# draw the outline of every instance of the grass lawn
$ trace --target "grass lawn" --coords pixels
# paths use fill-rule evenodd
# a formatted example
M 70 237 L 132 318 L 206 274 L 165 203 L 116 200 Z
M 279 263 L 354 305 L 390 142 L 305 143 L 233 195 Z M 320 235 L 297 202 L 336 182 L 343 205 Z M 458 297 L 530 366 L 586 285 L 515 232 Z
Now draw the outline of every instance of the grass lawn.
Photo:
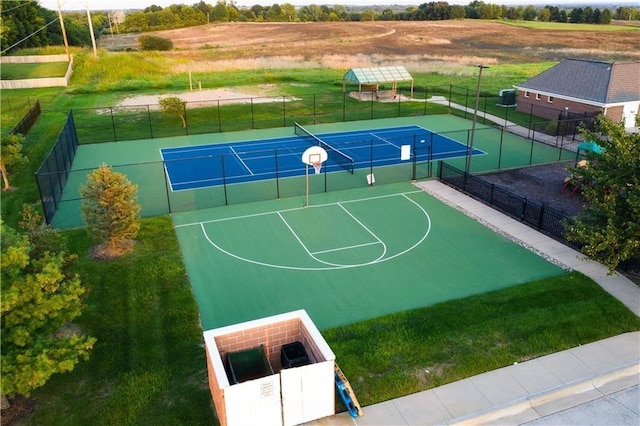
M 84 230 L 67 231 L 71 249 L 81 255 L 76 268 L 88 290 L 87 307 L 79 322 L 85 331 L 98 339 L 89 361 L 80 363 L 73 372 L 55 376 L 42 388 L 35 391 L 36 409 L 24 424 L 112 425 L 117 424 L 216 424 L 206 380 L 206 364 L 197 309 L 186 275 L 170 217 L 144 219 L 135 253 L 116 261 L 96 263 L 86 255 L 90 245 Z M 322 331 L 363 406 L 437 386 L 497 368 L 621 333 L 640 329 L 640 320 L 588 278 L 576 272 L 486 294 Z
M 85 311 L 78 321 L 87 334 L 96 337 L 97 341 L 88 361 L 80 363 L 72 373 L 54 376 L 44 387 L 33 392 L 38 407 L 25 424 L 36 425 L 122 425 L 126 424 L 165 425 L 175 424 L 210 425 L 215 423 L 211 399 L 207 382 L 206 365 L 199 315 L 184 268 L 177 240 L 169 217 L 142 220 L 142 226 L 134 253 L 115 261 L 97 262 L 86 256 L 91 244 L 84 229 L 66 233 L 71 251 L 80 254 L 80 259 L 74 266 L 88 290 Z
M 46 385 L 33 393 L 37 408 L 23 423 L 29 425 L 216 424 L 206 378 L 206 365 L 198 313 L 169 216 L 144 219 L 135 252 L 116 261 L 95 262 L 87 254 L 91 244 L 84 229 L 66 231 L 70 249 L 81 256 L 75 267 L 88 291 L 85 311 L 77 323 L 98 340 L 88 361 L 79 364 L 71 373 L 54 376 Z M 362 403 L 369 404 L 435 386 L 502 366 L 640 328 L 640 320 L 586 277 L 573 273 L 539 282 L 522 285 L 493 293 L 323 331 Z M 2 195 L 2 220 L 16 228 L 22 203 L 37 203 L 39 198 L 33 175 L 55 141 L 70 108 L 106 107 L 126 95 L 184 90 L 187 73 L 173 74 L 169 61 L 151 54 L 143 58 L 109 53 L 109 71 L 92 61 L 88 51 L 77 56 L 77 70 L 69 88 L 14 90 L 2 94 L 2 126 L 9 129 L 21 119 L 23 99 L 40 99 L 44 113 L 23 144 L 28 163 L 10 170 L 10 183 L 19 189 Z M 260 79 L 309 94 L 341 91 L 338 73 L 330 72 L 323 81 L 319 71 L 267 70 L 238 77 L 232 72 L 209 73 L 210 84 L 223 88 L 254 74 L 254 85 Z M 500 74 L 501 67 L 492 67 L 487 74 L 495 73 L 497 81 L 483 80 L 483 90 L 494 91 L 508 87 L 508 81 L 519 82 L 528 71 L 526 65 L 504 69 L 507 74 Z M 458 76 L 418 75 L 421 85 L 454 84 L 474 89 L 477 75 L 472 72 Z M 311 86 L 300 87 L 299 81 L 312 82 Z
M 68 67 L 68 62 L 51 62 L 49 63 L 26 63 L 22 64 L 4 63 L 0 69 L 0 76 L 2 80 L 12 80 L 37 78 L 60 77 L 64 77 Z
M 360 402 L 367 405 L 428 389 L 485 372 L 622 333 L 640 329 L 640 319 L 586 276 L 575 272 L 565 275 L 512 287 L 498 291 L 323 331 L 323 335 L 335 353 L 337 361 L 349 379 Z

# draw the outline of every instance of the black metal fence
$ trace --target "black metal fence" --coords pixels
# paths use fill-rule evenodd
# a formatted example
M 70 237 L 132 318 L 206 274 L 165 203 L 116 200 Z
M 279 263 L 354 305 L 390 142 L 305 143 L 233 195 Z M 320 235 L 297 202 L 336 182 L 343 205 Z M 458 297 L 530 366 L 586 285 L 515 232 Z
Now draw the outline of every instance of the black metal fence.
M 364 92 L 351 95 L 345 92 L 289 96 L 255 97 L 240 99 L 206 99 L 190 102 L 184 102 L 183 117 L 163 113 L 157 104 L 74 109 L 74 114 L 79 143 L 84 144 L 212 133 L 293 126 L 295 122 L 305 125 L 438 114 L 445 112 L 467 118 L 474 116 L 475 90 L 450 85 L 431 87 L 417 87 L 412 91 L 408 89 L 399 89 L 393 92 L 393 96 L 382 97 L 374 92 Z M 512 120 L 529 129 L 529 135 L 532 139 L 538 134 L 557 136 L 575 135 L 576 129 L 587 118 L 568 116 L 555 121 L 535 116 L 547 112 L 539 108 L 527 114 L 501 104 L 498 94 L 481 93 L 477 119 L 481 122 L 508 126 Z M 553 110 L 553 116 L 559 116 Z
M 138 189 L 138 201 L 141 206 L 141 216 L 145 217 L 253 202 L 304 196 L 306 189 L 304 164 L 296 160 L 295 165 L 290 161 L 292 154 L 290 146 L 281 148 L 202 156 L 152 162 L 112 165 L 113 171 L 124 174 Z M 436 155 L 433 151 L 431 140 L 424 140 L 414 137 L 411 143 L 411 159 L 403 162 L 399 159 L 390 159 L 388 144 L 407 144 L 407 139 L 403 138 L 387 138 L 385 144 L 375 138 L 349 141 L 345 149 L 360 151 L 360 155 L 354 169 L 347 170 L 329 155 L 329 161 L 323 166 L 320 175 L 315 175 L 314 170 L 309 170 L 309 194 L 367 187 L 374 184 L 384 184 L 431 178 Z M 63 133 L 36 176 L 47 222 L 61 228 L 82 226 L 80 208 L 82 200 L 78 190 L 95 168 L 70 171 L 70 165 L 78 142 L 70 135 Z M 175 168 L 186 170 L 207 170 L 208 186 L 197 187 L 189 185 L 182 187 L 180 183 L 172 182 L 168 171 Z M 248 181 L 246 175 L 239 176 L 237 171 L 238 155 L 261 160 L 259 167 L 254 169 L 256 179 Z M 73 116 L 69 115 L 68 125 L 72 125 Z
M 78 147 L 78 140 L 75 130 L 73 114 L 70 111 L 66 122 L 53 147 L 36 173 L 36 180 L 42 204 L 46 222 L 50 224 L 62 199 L 64 189 L 69 175 L 71 171 L 71 166 Z
M 565 244 L 575 248 L 579 248 L 574 242 L 570 242 L 565 238 L 566 226 L 571 217 L 564 214 L 546 205 L 534 202 L 485 180 L 481 177 L 468 174 L 459 169 L 440 161 L 438 165 L 437 175 L 441 181 L 468 194 L 493 207 L 515 218 Z
M 26 135 L 36 122 L 41 114 L 41 107 L 38 99 L 21 120 L 10 132 L 11 135 L 19 134 Z

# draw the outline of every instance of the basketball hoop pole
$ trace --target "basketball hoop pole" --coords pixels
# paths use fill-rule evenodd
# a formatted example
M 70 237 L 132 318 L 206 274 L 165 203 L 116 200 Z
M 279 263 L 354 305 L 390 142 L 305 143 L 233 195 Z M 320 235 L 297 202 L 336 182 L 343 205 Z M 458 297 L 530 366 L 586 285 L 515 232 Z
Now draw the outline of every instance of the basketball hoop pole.
M 308 207 L 309 205 L 309 181 L 308 168 L 309 166 L 305 164 L 305 171 L 306 189 L 306 202 L 305 207 Z
M 305 207 L 309 207 L 309 166 L 314 166 L 315 174 L 319 174 L 323 163 L 327 160 L 328 156 L 327 152 L 320 146 L 315 145 L 308 148 L 302 155 L 302 161 L 305 166 L 306 201 Z

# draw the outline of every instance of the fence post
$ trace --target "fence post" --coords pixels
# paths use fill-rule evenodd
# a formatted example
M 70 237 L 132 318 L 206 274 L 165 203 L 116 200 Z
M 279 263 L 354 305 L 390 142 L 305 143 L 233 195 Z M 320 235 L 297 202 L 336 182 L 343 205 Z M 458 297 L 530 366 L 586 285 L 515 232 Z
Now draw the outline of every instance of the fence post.
M 508 124 L 508 114 L 509 108 L 507 105 L 505 108 L 505 128 Z
M 150 105 L 147 105 L 148 120 L 150 131 L 150 135 L 153 140 L 153 133 L 152 122 L 150 112 Z
M 313 124 L 317 124 L 316 113 L 316 94 L 313 94 Z
M 343 91 L 343 122 L 347 121 L 346 120 L 346 93 L 347 92 Z
M 531 127 L 532 127 L 533 113 L 533 104 L 531 104 L 530 107 L 529 119 L 528 132 L 528 137 L 530 137 Z
M 277 149 L 278 148 L 274 149 L 274 156 L 275 170 L 276 190 L 276 196 L 278 200 L 280 198 L 279 189 L 279 183 L 278 164 L 278 158 Z
M 487 97 L 488 97 L 486 93 L 485 92 L 484 99 L 483 117 L 483 124 L 486 124 L 487 106 Z
M 415 181 L 416 179 L 416 163 L 417 161 L 416 156 L 417 152 L 416 147 L 416 136 L 414 133 L 413 138 L 413 152 L 412 171 L 412 180 Z
M 465 104 L 464 117 L 466 120 L 467 116 L 468 102 L 469 94 L 469 90 L 467 87 L 466 91 L 465 100 Z
M 501 162 L 503 143 L 503 138 L 505 129 L 503 126 L 501 129 L 500 144 L 499 149 L 498 168 L 499 170 L 501 167 Z
M 527 204 L 528 202 L 526 197 L 524 197 L 522 210 L 520 218 L 522 220 L 524 220 L 526 214 Z
M 532 163 L 533 151 L 535 140 L 535 125 L 534 127 L 531 142 L 530 157 L 529 161 L 529 165 L 533 164 Z
M 168 180 L 166 162 L 163 158 L 162 162 L 163 168 L 163 174 L 165 182 L 165 190 L 167 199 L 168 213 L 172 213 L 170 196 Z
M 427 111 L 428 95 L 428 86 L 425 86 L 425 95 L 424 106 L 424 110 L 423 115 L 427 115 Z
M 217 100 L 217 112 L 219 128 L 219 132 L 221 133 L 222 131 L 221 121 L 220 108 L 220 100 Z
M 224 161 L 225 156 L 221 154 L 220 159 L 221 157 L 221 163 L 222 169 L 221 167 L 222 172 L 223 184 L 224 191 L 225 205 L 228 205 L 227 185 L 226 180 L 225 162 Z
M 373 119 L 373 113 L 374 101 L 374 97 L 375 95 L 373 91 L 371 93 L 370 111 L 370 119 Z
M 251 121 L 251 128 L 254 129 L 255 129 L 254 118 L 254 112 L 253 97 L 251 97 L 250 99 L 250 103 Z
M 188 124 L 187 113 L 186 102 L 183 102 L 183 108 L 185 123 L 185 135 L 189 135 L 189 128 Z
M 402 93 L 400 89 L 397 91 L 398 101 L 398 117 L 401 117 L 401 101 Z
M 41 203 L 45 219 L 47 225 L 51 225 L 52 217 L 50 218 L 49 216 L 48 209 L 46 209 L 44 203 L 44 199 L 41 188 L 40 182 L 38 178 L 38 173 L 36 172 L 35 174 L 36 182 L 40 200 L 41 200 Z
M 286 127 L 286 96 L 283 95 L 283 127 Z
M 491 184 L 490 199 L 490 205 L 493 206 L 494 191 L 495 187 L 495 183 L 493 183 Z
M 542 229 L 544 220 L 545 205 L 544 202 L 541 206 L 539 214 L 538 223 L 538 229 Z
M 110 115 L 112 122 L 112 127 L 114 139 L 114 142 L 117 142 L 117 135 L 116 131 L 115 122 L 113 114 L 113 107 L 109 107 L 110 111 Z

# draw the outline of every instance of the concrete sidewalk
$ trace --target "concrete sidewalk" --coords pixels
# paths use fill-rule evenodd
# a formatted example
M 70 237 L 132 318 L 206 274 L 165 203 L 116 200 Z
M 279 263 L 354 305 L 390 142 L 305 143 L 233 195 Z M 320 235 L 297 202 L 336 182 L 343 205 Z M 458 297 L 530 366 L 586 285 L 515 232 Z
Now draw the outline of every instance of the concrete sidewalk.
M 578 133 L 574 138 L 559 136 L 548 135 L 542 132 L 536 132 L 523 126 L 518 125 L 505 119 L 504 117 L 500 117 L 480 111 L 478 111 L 478 118 L 483 120 L 492 122 L 509 132 L 530 140 L 543 143 L 547 145 L 572 151 L 577 151 L 577 145 L 583 141 Z M 464 111 L 469 114 L 473 114 L 475 109 L 451 102 L 444 96 L 434 96 L 426 101 L 430 103 L 435 103 L 459 110 Z M 416 99 L 415 101 L 425 102 L 422 100 Z
M 536 420 L 552 414 L 640 385 L 640 332 L 633 332 L 592 343 L 489 372 L 432 389 L 363 408 L 364 415 L 353 420 L 347 412 L 308 423 L 313 426 L 334 425 L 386 425 L 483 424 L 517 425 Z M 416 182 L 417 186 L 449 205 L 564 268 L 577 270 L 590 277 L 640 317 L 640 288 L 621 275 L 610 276 L 607 269 L 596 262 L 584 259 L 580 253 L 464 194 L 437 181 Z M 624 418 L 629 420 L 629 424 L 640 424 L 640 400 L 634 407 L 625 407 Z

